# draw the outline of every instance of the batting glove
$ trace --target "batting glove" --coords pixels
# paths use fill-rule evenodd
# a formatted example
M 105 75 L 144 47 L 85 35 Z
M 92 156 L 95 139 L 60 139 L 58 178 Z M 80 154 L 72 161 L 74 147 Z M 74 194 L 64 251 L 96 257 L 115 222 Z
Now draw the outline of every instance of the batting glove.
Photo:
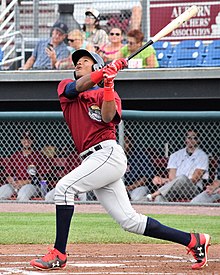
M 116 60 L 115 60 L 110 63 L 109 66 L 111 66 L 115 67 L 117 71 L 121 70 L 128 66 L 127 60 L 123 58 L 121 58 Z
M 110 81 L 114 81 L 115 78 L 117 74 L 117 71 L 115 67 L 111 66 L 107 67 L 109 66 L 107 66 L 103 68 L 103 72 L 104 80 Z

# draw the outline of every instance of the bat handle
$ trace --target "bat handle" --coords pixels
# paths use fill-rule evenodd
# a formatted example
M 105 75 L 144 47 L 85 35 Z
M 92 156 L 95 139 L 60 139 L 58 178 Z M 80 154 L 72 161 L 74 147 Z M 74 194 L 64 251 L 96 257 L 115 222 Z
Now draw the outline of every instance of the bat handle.
M 128 55 L 127 60 L 130 60 L 131 59 L 143 50 L 154 43 L 152 40 L 149 40 L 149 41 L 136 50 L 136 51 L 129 56 Z

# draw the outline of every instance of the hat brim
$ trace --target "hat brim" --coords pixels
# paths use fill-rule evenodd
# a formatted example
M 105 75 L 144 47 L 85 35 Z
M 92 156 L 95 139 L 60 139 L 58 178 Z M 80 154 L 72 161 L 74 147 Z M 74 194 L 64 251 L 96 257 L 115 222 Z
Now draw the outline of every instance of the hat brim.
M 96 63 L 96 61 L 92 55 L 91 53 L 86 50 L 82 49 L 75 51 L 72 55 L 72 60 L 74 65 L 76 66 L 77 63 L 80 58 L 84 56 L 88 56 L 89 57 Z
M 63 34 L 67 34 L 66 33 L 64 30 L 57 27 L 54 27 L 56 28 L 52 28 L 58 30 L 59 31 Z

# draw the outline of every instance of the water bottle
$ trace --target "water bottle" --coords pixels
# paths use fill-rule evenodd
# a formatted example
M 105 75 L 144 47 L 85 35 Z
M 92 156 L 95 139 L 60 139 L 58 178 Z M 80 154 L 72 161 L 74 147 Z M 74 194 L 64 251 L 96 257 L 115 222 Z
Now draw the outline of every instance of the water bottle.
M 42 198 L 46 198 L 45 197 L 47 193 L 47 181 L 45 180 L 41 180 L 40 183 L 41 194 Z
M 31 184 L 35 185 L 36 186 L 38 185 L 39 181 L 39 179 L 36 167 L 33 165 L 29 165 L 27 169 L 28 174 L 31 176 Z

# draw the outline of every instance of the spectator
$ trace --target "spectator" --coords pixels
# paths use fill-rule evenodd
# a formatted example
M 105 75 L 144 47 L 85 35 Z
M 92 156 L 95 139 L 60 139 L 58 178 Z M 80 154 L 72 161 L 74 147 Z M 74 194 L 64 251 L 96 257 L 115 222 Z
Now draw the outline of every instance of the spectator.
M 208 185 L 207 184 L 206 190 L 199 194 L 194 198 L 191 201 L 191 203 L 195 204 L 198 203 L 211 203 L 216 202 L 220 200 L 220 159 L 218 163 L 217 174 L 217 179 L 212 182 L 212 184 Z
M 129 61 L 128 66 L 130 68 L 150 68 L 159 67 L 156 55 L 156 52 L 153 46 L 149 46 L 134 57 Z M 143 32 L 137 29 L 132 29 L 134 30 L 130 30 L 127 34 L 127 45 L 121 48 L 121 49 L 118 55 L 118 58 L 125 58 L 129 56 L 129 55 L 133 53 L 143 45 L 144 36 Z M 133 65 L 136 64 L 135 66 Z
M 122 36 L 122 31 L 121 29 L 117 27 L 114 27 L 110 30 L 109 35 L 109 42 L 103 45 L 100 49 L 100 55 L 103 59 L 105 63 L 108 63 L 115 59 L 116 59 L 117 56 L 119 51 L 123 46 L 122 41 L 123 37 Z
M 203 150 L 199 148 L 200 141 L 198 132 L 194 130 L 188 130 L 186 136 L 186 147 L 177 151 L 170 156 L 168 163 L 167 169 L 169 170 L 169 174 L 168 178 L 161 178 L 157 175 L 153 180 L 154 185 L 164 185 L 152 194 L 147 195 L 147 200 L 154 200 L 158 202 L 172 201 L 178 199 L 191 199 L 200 193 L 203 189 L 203 179 L 208 180 L 208 156 Z
M 136 29 L 141 29 L 142 13 L 142 8 L 141 1 L 131 1 L 134 3 L 123 3 L 130 6 L 130 9 L 126 9 L 120 10 L 120 13 L 116 13 L 111 16 L 108 20 L 106 24 L 108 29 L 112 28 L 113 26 L 117 26 L 121 29 L 123 33 L 127 33 L 129 30 Z
M 152 181 L 154 173 L 154 168 L 147 152 L 143 150 L 138 150 L 134 144 L 130 133 L 126 131 L 124 141 L 124 148 L 127 158 L 127 169 L 124 178 L 125 183 L 127 192 L 128 192 L 129 196 L 132 201 L 137 201 L 143 199 L 145 195 L 152 191 L 150 185 Z
M 142 7 L 141 3 L 142 1 L 139 2 L 139 3 L 133 6 L 131 15 L 130 26 L 130 30 L 135 29 L 139 29 L 140 31 L 141 27 L 142 13 Z
M 58 153 L 54 159 L 53 158 L 52 171 L 52 177 L 53 177 L 52 181 L 54 185 L 49 187 L 49 191 L 45 197 L 45 201 L 50 202 L 54 202 L 54 198 L 55 188 L 54 188 L 56 184 L 62 177 L 70 172 L 74 169 L 80 164 L 80 160 L 78 154 L 74 151 L 76 150 L 70 151 L 69 147 L 64 146 Z M 85 200 L 85 194 L 82 194 L 81 200 Z
M 17 201 L 25 201 L 29 200 L 34 196 L 39 195 L 39 184 L 45 173 L 46 173 L 47 165 L 42 154 L 33 150 L 33 144 L 34 140 L 33 136 L 29 131 L 25 131 L 21 136 L 21 140 L 22 150 L 15 152 L 12 156 L 8 158 L 8 163 L 6 169 L 8 175 L 7 180 L 8 183 L 1 186 L 0 189 L 0 199 L 10 199 L 12 195 L 17 195 Z
M 52 28 L 51 37 L 45 40 L 42 40 L 38 42 L 31 56 L 26 62 L 23 67 L 20 68 L 20 70 L 39 69 L 54 69 L 57 61 L 62 59 L 68 57 L 69 53 L 69 52 L 66 45 L 64 41 L 67 35 L 68 28 L 65 24 L 61 22 L 58 22 L 54 24 Z
M 99 24 L 99 18 L 100 14 L 99 11 L 93 8 L 90 8 L 86 10 L 85 15 L 85 23 L 83 27 L 83 31 L 85 32 L 85 39 L 94 45 L 96 52 L 99 52 L 100 47 L 105 44 L 108 43 L 108 36 L 105 30 L 101 29 L 101 28 Z
M 84 38 L 83 34 L 80 30 L 76 29 L 69 32 L 67 40 L 69 45 L 68 48 L 70 52 L 70 53 L 69 57 L 63 59 L 56 62 L 55 67 L 58 69 L 73 69 L 75 68 L 72 61 L 72 53 L 77 50 L 80 49 L 86 49 L 86 50 L 94 52 L 95 50 L 92 44 L 87 41 L 84 40 Z

